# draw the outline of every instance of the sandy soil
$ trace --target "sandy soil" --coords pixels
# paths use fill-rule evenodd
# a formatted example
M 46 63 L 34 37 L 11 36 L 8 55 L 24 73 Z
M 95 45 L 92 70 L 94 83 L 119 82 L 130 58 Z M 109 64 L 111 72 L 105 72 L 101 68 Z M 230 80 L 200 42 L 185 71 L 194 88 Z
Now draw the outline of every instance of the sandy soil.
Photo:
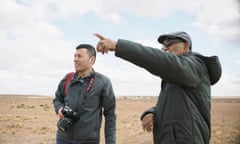
M 58 119 L 54 112 L 52 102 L 53 97 L 25 96 L 6 96 L 2 95 L 0 98 L 0 144 L 16 144 L 20 143 L 27 144 L 55 144 L 56 123 Z M 147 98 L 143 99 L 122 97 L 117 99 L 117 107 L 116 111 L 117 115 L 117 144 L 152 144 L 152 135 L 149 133 L 143 132 L 139 118 L 142 112 L 156 103 L 156 98 Z M 212 133 L 211 144 L 240 144 L 240 99 L 218 99 L 212 102 L 212 128 L 211 135 Z M 102 135 L 101 140 L 104 144 L 104 138 Z

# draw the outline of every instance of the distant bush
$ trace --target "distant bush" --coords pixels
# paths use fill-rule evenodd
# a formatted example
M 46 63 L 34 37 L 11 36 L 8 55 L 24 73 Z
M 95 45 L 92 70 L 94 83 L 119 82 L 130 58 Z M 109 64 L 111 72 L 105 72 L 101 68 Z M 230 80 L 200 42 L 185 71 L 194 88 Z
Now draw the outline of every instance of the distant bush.
M 30 109 L 34 109 L 36 107 L 34 106 L 28 106 L 24 104 L 20 104 L 22 105 L 17 105 L 17 109 L 28 109 L 26 108 Z
M 48 104 L 43 104 L 45 105 L 41 104 L 40 107 L 44 107 L 42 108 L 46 111 L 48 111 L 50 107 L 49 108 Z

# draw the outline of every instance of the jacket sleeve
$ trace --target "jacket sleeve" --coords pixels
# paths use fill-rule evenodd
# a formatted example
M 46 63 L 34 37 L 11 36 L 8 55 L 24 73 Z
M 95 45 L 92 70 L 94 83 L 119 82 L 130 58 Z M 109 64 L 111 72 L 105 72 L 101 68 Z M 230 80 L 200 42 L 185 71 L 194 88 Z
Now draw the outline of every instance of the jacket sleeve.
M 156 106 L 155 106 L 153 107 L 152 107 L 147 110 L 143 112 L 140 118 L 140 120 L 144 120 L 143 119 L 145 116 L 146 115 L 150 113 L 154 114 L 155 116 L 156 110 Z
M 183 55 L 181 56 L 177 56 L 170 53 L 165 52 L 155 48 L 147 47 L 137 43 L 125 40 L 119 39 L 117 43 L 117 45 L 115 53 L 116 56 L 126 60 L 149 71 L 149 72 L 162 78 L 162 79 L 171 83 L 183 86 L 193 87 L 197 86 L 200 82 L 200 78 L 203 70 L 201 69 L 202 65 L 199 61 L 192 56 L 193 57 L 188 57 Z
M 59 109 L 64 106 L 64 84 L 66 80 L 66 76 L 67 77 L 66 75 L 60 82 L 58 85 L 57 89 L 55 93 L 55 98 L 53 99 L 53 103 L 55 110 L 56 114 L 57 114 Z
M 108 144 L 115 144 L 116 142 L 116 122 L 115 105 L 115 97 L 111 82 L 107 77 L 105 80 L 103 91 L 102 94 L 102 105 L 104 110 L 105 122 L 105 143 Z

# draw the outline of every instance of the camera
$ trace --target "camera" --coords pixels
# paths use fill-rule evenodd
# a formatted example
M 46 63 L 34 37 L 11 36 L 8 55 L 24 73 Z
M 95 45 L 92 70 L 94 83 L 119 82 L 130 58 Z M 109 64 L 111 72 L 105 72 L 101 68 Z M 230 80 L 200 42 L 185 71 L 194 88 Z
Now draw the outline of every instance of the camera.
M 68 106 L 64 106 L 62 110 L 63 111 L 61 111 L 64 116 L 64 118 L 63 119 L 59 119 L 58 123 L 57 124 L 58 129 L 63 132 L 69 131 L 68 130 L 74 122 L 78 121 L 79 120 L 79 116 L 77 112 L 75 112 Z

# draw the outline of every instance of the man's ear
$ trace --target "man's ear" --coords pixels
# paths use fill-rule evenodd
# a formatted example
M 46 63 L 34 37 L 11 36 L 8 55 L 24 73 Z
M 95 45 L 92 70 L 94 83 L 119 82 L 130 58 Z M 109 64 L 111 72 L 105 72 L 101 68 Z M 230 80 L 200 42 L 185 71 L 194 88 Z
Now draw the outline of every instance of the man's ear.
M 96 57 L 92 56 L 91 55 L 90 60 L 91 64 L 94 64 L 96 59 Z

